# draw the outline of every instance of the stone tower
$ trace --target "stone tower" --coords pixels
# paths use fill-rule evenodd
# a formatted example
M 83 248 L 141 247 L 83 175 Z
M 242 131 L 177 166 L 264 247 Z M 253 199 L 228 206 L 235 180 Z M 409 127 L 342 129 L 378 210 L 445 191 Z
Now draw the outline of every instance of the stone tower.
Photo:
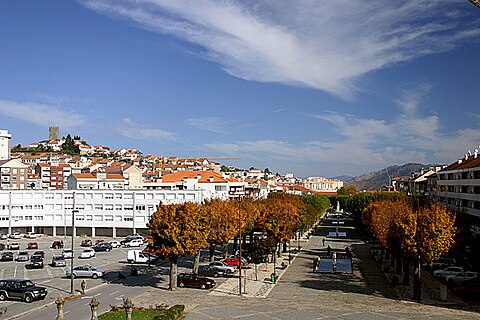
M 58 140 L 59 138 L 59 128 L 57 127 L 49 127 L 49 139 L 50 141 L 54 140 Z

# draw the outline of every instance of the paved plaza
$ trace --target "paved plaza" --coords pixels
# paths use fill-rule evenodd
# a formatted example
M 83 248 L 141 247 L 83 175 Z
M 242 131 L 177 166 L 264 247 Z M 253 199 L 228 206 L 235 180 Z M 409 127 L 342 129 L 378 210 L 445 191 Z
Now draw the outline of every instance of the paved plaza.
M 229 279 L 209 293 L 194 289 L 183 289 L 168 293 L 165 285 L 161 288 L 151 288 L 134 300 L 139 304 L 151 305 L 164 303 L 168 305 L 179 304 L 186 305 L 187 319 L 325 319 L 480 319 L 480 314 L 458 300 L 442 302 L 429 300 L 424 303 L 417 303 L 399 296 L 398 291 L 393 289 L 375 262 L 366 244 L 360 241 L 345 239 L 327 239 L 326 245 L 330 245 L 332 250 L 342 250 L 347 246 L 354 248 L 354 273 L 329 274 L 313 272 L 313 260 L 325 251 L 323 244 L 323 232 L 316 230 L 308 240 L 301 242 L 302 249 L 286 270 L 279 270 L 281 279 L 274 285 L 266 281 L 273 269 L 272 263 L 266 267 L 259 266 L 258 282 L 249 277 L 246 288 L 247 294 L 238 297 L 238 278 Z M 288 255 L 282 254 L 277 263 L 288 260 Z

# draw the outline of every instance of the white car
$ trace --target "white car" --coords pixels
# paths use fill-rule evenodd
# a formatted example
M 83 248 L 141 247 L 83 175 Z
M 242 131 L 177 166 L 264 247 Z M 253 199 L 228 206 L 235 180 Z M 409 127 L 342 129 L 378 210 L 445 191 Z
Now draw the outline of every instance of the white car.
M 119 241 L 113 240 L 114 241 L 110 241 L 109 243 L 113 248 L 117 248 L 121 246 L 121 243 Z
M 19 250 L 20 248 L 20 244 L 17 242 L 12 242 L 8 245 L 8 249 L 11 250 Z
M 450 275 L 445 278 L 447 284 L 452 285 L 457 285 L 470 280 L 477 279 L 479 273 L 475 272 L 467 271 L 465 272 L 461 272 L 454 275 Z
M 34 232 L 27 232 L 29 233 L 25 234 L 25 238 L 29 238 L 34 239 L 32 238 L 37 238 L 37 234 Z
M 9 237 L 5 234 L 0 234 L 0 238 L 1 240 L 5 240 Z
M 79 258 L 86 259 L 87 259 L 91 258 L 95 256 L 95 250 L 91 248 L 87 248 L 85 249 L 84 249 Z
M 64 249 L 62 252 L 62 254 L 65 259 L 69 259 L 73 258 L 73 251 L 70 249 Z
M 19 232 L 15 232 L 11 234 L 10 233 L 10 238 L 13 239 L 21 239 L 22 237 L 22 236 Z
M 457 274 L 464 271 L 462 267 L 452 266 L 451 266 L 441 270 L 435 270 L 433 273 L 434 276 L 439 279 L 444 279 L 448 276 Z
M 125 243 L 125 246 L 128 247 L 139 247 L 143 245 L 143 241 L 140 239 L 134 239 L 130 241 Z

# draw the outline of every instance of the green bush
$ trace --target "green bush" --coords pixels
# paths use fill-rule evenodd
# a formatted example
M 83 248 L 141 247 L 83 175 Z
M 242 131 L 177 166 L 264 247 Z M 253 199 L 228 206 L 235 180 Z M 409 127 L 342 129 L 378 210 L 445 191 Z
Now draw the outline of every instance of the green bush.
M 132 319 L 137 320 L 176 320 L 184 315 L 184 305 L 176 305 L 166 310 L 150 309 L 134 309 L 132 312 Z M 122 310 L 115 311 L 110 311 L 102 314 L 97 318 L 100 320 L 125 320 L 126 318 L 125 310 Z

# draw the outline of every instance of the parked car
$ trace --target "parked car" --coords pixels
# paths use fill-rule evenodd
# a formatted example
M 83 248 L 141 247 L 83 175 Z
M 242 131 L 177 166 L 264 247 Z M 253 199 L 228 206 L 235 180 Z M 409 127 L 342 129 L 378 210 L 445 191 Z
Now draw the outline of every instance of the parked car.
M 126 243 L 131 242 L 133 240 L 141 240 L 143 244 L 144 238 L 145 237 L 138 235 L 136 236 L 127 236 L 124 240 L 120 241 L 121 245 L 127 246 L 126 245 Z
M 3 301 L 7 299 L 19 299 L 28 303 L 38 299 L 45 299 L 47 292 L 47 288 L 35 285 L 31 280 L 25 280 L 13 279 L 11 280 L 0 280 L 0 301 Z
M 86 239 L 82 241 L 81 244 L 82 247 L 88 247 L 92 246 L 92 240 L 88 239 Z
M 37 234 L 34 232 L 28 232 L 25 234 L 25 238 L 29 238 L 32 239 L 37 238 Z
M 460 272 L 454 275 L 450 275 L 445 278 L 446 281 L 448 285 L 454 286 L 458 285 L 463 282 L 475 279 L 477 279 L 478 275 L 478 273 L 476 272 L 466 271 L 464 272 Z
M 14 256 L 12 252 L 3 252 L 0 256 L 0 261 L 12 261 L 14 260 Z
M 131 241 L 127 242 L 125 242 L 124 246 L 127 247 L 139 247 L 143 245 L 143 241 L 140 239 L 132 239 Z
M 0 243 L 0 250 L 4 250 L 6 247 L 7 246 L 3 243 Z
M 453 258 L 441 258 L 434 262 L 433 262 L 431 266 L 432 270 L 444 269 L 450 266 L 455 266 L 456 264 L 456 260 Z
M 62 256 L 53 256 L 52 259 L 51 266 L 54 267 L 65 267 L 66 265 L 66 261 L 64 257 Z
M 451 266 L 444 269 L 439 270 L 435 270 L 433 273 L 434 276 L 439 279 L 445 279 L 447 276 L 456 274 L 464 271 L 462 267 L 455 266 Z
M 193 274 L 182 273 L 177 276 L 177 283 L 179 287 L 189 286 L 190 287 L 197 287 L 202 289 L 206 289 L 214 287 L 216 284 L 214 280 L 209 278 L 201 277 L 197 275 Z
M 91 248 L 96 252 L 100 252 L 104 251 L 108 252 L 112 250 L 114 248 L 108 243 L 104 243 L 96 245 L 95 245 Z
M 63 257 L 66 259 L 72 259 L 73 257 L 73 251 L 70 249 L 64 249 L 62 252 Z
M 59 241 L 54 241 L 51 246 L 51 248 L 56 249 L 60 249 L 64 247 L 64 244 L 62 240 L 57 240 Z
M 9 235 L 11 236 L 8 236 L 12 239 L 21 239 L 22 237 L 22 236 L 19 232 L 15 232 Z
M 198 273 L 196 273 L 200 276 L 211 276 L 216 277 L 223 276 L 225 275 L 225 271 L 223 271 L 219 270 L 207 265 L 203 265 L 205 266 L 199 266 L 198 269 Z
M 231 258 L 226 258 L 222 260 L 223 263 L 229 266 L 231 266 L 237 268 L 239 265 L 240 261 L 238 257 L 229 257 Z M 242 264 L 243 266 L 243 263 Z
M 83 250 L 83 251 L 79 257 L 80 258 L 84 259 L 88 259 L 94 257 L 95 255 L 95 250 L 91 248 L 87 248 Z
M 38 247 L 39 247 L 37 242 L 30 242 L 29 244 L 28 242 L 27 249 L 38 249 Z
M 6 240 L 8 238 L 7 234 L 2 234 L 4 233 L 0 234 L 0 240 Z
M 17 242 L 12 242 L 8 245 L 8 249 L 11 250 L 19 250 L 20 248 L 20 244 Z
M 130 263 L 146 263 L 150 262 L 151 263 L 155 263 L 157 259 L 157 257 L 147 252 L 143 252 L 140 250 L 128 250 L 127 255 L 127 261 Z
M 45 252 L 43 251 L 36 251 L 32 254 L 32 258 L 34 256 L 40 256 L 42 259 L 45 258 Z
M 235 268 L 231 266 L 229 266 L 220 261 L 214 261 L 209 264 L 209 266 L 214 268 L 214 269 L 222 271 L 226 274 L 234 273 L 235 272 Z
M 43 258 L 42 257 L 37 255 L 33 255 L 30 260 L 30 263 L 25 267 L 34 268 L 43 268 L 44 266 Z
M 120 241 L 114 240 L 112 241 L 109 242 L 109 243 L 113 248 L 117 248 L 121 246 L 121 245 Z
M 453 292 L 457 295 L 464 296 L 465 298 L 476 299 L 480 298 L 480 279 L 478 278 L 472 280 L 466 281 L 453 288 Z
M 98 239 L 95 241 L 95 245 L 97 245 L 105 243 L 106 242 L 102 239 Z
M 28 252 L 26 251 L 22 251 L 18 253 L 15 259 L 17 261 L 28 261 L 30 260 L 30 256 Z
M 90 277 L 94 279 L 100 277 L 104 277 L 106 272 L 105 271 L 89 265 L 84 265 L 86 266 L 78 266 L 74 268 L 73 269 L 73 277 Z M 66 270 L 66 276 L 70 278 L 70 270 Z

